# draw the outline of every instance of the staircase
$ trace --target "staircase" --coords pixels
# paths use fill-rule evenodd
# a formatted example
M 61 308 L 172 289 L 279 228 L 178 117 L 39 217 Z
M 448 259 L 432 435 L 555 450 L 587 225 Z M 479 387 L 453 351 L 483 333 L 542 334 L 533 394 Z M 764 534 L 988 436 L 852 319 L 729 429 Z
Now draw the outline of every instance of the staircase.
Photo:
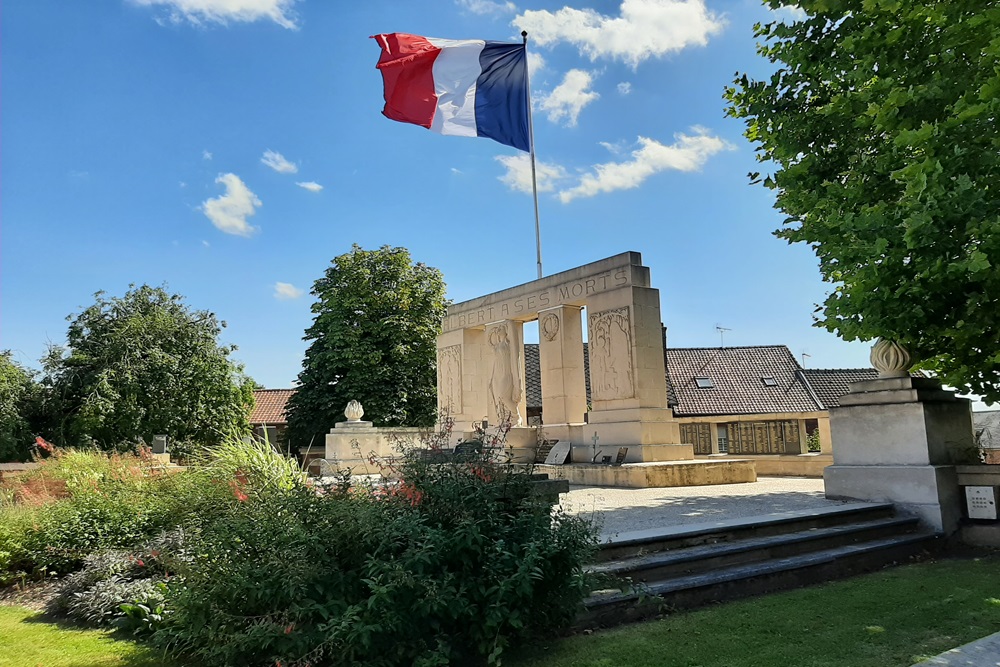
M 655 615 L 667 610 L 687 608 L 821 582 L 873 570 L 935 550 L 938 537 L 920 527 L 916 518 L 896 515 L 892 504 L 851 503 L 834 507 L 625 534 L 603 546 L 591 571 L 607 577 L 609 589 L 594 592 L 585 602 L 586 609 L 575 625 L 579 628 L 616 625 Z

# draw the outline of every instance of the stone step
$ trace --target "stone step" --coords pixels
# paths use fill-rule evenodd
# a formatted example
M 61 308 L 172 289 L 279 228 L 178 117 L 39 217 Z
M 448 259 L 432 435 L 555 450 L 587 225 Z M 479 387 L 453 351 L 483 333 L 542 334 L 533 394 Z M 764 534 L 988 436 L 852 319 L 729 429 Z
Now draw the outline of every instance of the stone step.
M 585 612 L 577 619 L 576 628 L 584 628 L 615 625 L 654 616 L 668 610 L 691 608 L 706 604 L 745 597 L 827 581 L 877 569 L 936 550 L 940 539 L 931 532 L 919 532 L 835 547 L 813 552 L 755 563 L 725 567 L 712 571 L 671 578 L 624 591 L 596 593 L 585 601 Z
M 715 544 L 749 538 L 783 534 L 805 530 L 893 516 L 894 510 L 892 503 L 847 503 L 842 505 L 738 519 L 703 523 L 623 533 L 601 547 L 597 557 L 598 562 L 616 561 L 653 552 L 672 550 L 705 544 Z
M 918 519 L 911 517 L 887 517 L 820 528 L 811 528 L 791 533 L 763 536 L 657 552 L 599 564 L 591 568 L 591 572 L 630 580 L 635 583 L 650 583 L 677 576 L 790 556 L 916 531 L 918 527 Z

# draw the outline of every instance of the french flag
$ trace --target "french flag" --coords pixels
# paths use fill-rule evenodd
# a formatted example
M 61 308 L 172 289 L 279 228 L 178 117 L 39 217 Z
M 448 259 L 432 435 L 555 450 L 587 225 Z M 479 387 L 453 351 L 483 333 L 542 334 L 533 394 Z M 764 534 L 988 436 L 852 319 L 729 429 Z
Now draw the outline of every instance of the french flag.
M 393 120 L 419 125 L 444 135 L 486 137 L 524 151 L 530 151 L 528 81 L 525 45 L 479 40 L 452 40 L 423 37 L 402 33 L 372 35 L 382 50 L 377 66 L 383 75 L 385 104 L 382 114 Z

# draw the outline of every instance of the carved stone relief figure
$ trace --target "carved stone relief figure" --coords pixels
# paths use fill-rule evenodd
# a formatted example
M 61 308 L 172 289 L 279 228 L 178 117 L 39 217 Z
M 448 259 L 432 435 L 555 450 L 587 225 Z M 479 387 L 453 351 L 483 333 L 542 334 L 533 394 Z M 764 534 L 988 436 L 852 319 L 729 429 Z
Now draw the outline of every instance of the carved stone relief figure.
M 553 313 L 548 313 L 543 315 L 539 322 L 539 329 L 546 341 L 553 341 L 558 333 L 560 325 L 559 317 Z
M 609 400 L 633 398 L 635 396 L 630 317 L 628 306 L 589 315 L 590 337 L 589 342 L 592 389 L 592 399 L 597 400 Z
M 438 350 L 438 388 L 441 409 L 452 415 L 461 413 L 463 408 L 462 399 L 462 345 L 454 345 Z
M 509 418 L 512 425 L 520 426 L 523 421 L 518 409 L 521 397 L 521 383 L 517 359 L 511 347 L 507 323 L 502 323 L 495 326 L 490 330 L 488 340 L 493 352 L 493 361 L 492 372 L 488 387 L 491 401 L 495 407 L 498 417 L 502 420 Z

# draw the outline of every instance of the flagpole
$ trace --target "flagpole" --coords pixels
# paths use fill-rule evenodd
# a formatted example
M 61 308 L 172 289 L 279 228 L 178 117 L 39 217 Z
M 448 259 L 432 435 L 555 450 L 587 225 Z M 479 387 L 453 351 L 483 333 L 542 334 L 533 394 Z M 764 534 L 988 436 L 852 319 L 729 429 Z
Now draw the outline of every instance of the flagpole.
M 529 152 L 531 165 L 532 187 L 534 204 L 536 247 L 537 267 L 538 279 L 543 278 L 539 214 L 536 172 L 535 150 L 533 136 L 533 123 L 531 111 L 530 92 L 530 82 L 527 73 L 527 61 L 526 64 L 526 93 L 529 128 Z M 527 58 L 527 31 L 522 31 L 521 34 L 525 48 L 525 58 Z

